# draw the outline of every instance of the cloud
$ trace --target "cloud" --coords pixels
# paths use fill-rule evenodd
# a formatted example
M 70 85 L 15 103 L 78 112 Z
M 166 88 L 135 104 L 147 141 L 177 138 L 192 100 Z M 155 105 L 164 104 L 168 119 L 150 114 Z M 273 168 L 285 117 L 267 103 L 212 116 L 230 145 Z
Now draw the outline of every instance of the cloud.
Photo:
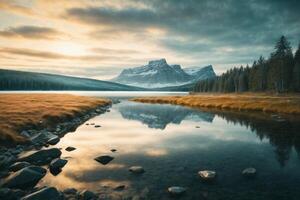
M 74 56 L 57 53 L 46 51 L 42 51 L 24 48 L 10 48 L 6 47 L 4 48 L 0 48 L 0 52 L 8 54 L 11 54 L 23 56 L 40 58 L 47 59 L 65 59 L 74 60 L 72 59 L 79 60 L 87 60 L 85 61 L 92 60 L 98 60 L 114 59 L 119 58 L 121 57 L 111 56 L 92 55 Z M 122 58 L 125 59 L 125 58 L 126 57 Z
M 5 0 L 0 0 L 0 10 L 5 10 L 3 11 L 11 12 L 17 14 L 31 16 L 35 15 L 35 12 L 30 8 L 16 4 L 12 3 L 11 1 Z
M 181 45 L 181 49 L 172 48 L 172 36 L 177 35 L 188 38 L 192 44 L 194 40 L 205 38 L 209 45 L 224 47 L 240 47 L 246 45 L 253 47 L 251 48 L 267 45 L 273 45 L 275 41 L 280 35 L 285 34 L 294 42 L 298 42 L 300 31 L 300 11 L 300 3 L 296 0 L 285 1 L 279 0 L 255 0 L 249 1 L 225 0 L 221 2 L 217 0 L 192 0 L 188 1 L 176 0 L 167 0 L 163 1 L 157 0 L 151 0 L 137 1 L 133 0 L 132 2 L 143 2 L 145 6 L 141 7 L 125 7 L 121 8 L 109 7 L 84 7 L 67 9 L 65 15 L 71 20 L 96 27 L 101 27 L 105 26 L 111 29 L 115 28 L 129 30 L 133 32 L 143 32 L 148 28 L 154 27 L 167 30 L 166 34 L 169 38 L 167 43 L 160 43 L 173 50 L 180 50 L 180 52 L 187 52 L 197 48 L 195 44 L 184 46 Z
M 4 37 L 8 37 L 14 38 L 18 37 L 30 39 L 53 39 L 57 38 L 62 35 L 64 35 L 63 33 L 52 28 L 35 26 L 20 26 L 16 27 L 12 27 L 8 28 L 5 30 L 0 31 L 0 36 Z

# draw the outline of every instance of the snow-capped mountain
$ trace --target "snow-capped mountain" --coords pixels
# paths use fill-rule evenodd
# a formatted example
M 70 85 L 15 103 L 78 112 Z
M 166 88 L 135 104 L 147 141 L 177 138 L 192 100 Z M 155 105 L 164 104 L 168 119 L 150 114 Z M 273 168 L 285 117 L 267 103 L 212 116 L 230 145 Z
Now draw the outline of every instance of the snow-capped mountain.
M 206 78 L 214 77 L 215 75 L 214 70 L 213 72 L 212 66 L 207 66 L 206 69 L 198 68 L 188 68 L 187 67 L 188 71 L 183 70 L 180 65 L 169 65 L 165 59 L 155 60 L 151 61 L 146 65 L 138 67 L 133 68 L 125 69 L 115 78 L 111 80 L 113 81 L 129 85 L 150 88 L 156 88 L 170 86 L 174 86 L 186 84 L 198 80 Z
M 215 77 L 216 75 L 213 69 L 212 65 L 207 65 L 209 66 L 201 67 L 192 67 L 184 68 L 184 71 L 188 74 L 194 77 L 196 78 L 194 79 L 200 80 L 207 79 L 205 78 Z

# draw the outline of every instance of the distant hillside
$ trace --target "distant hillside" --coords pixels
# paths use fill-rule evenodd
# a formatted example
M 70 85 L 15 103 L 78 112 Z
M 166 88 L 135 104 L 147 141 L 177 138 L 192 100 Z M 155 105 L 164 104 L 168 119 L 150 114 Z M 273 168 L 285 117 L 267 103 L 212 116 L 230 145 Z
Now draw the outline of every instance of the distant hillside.
M 154 60 L 143 66 L 125 69 L 116 78 L 112 79 L 112 81 L 124 84 L 135 86 L 139 86 L 147 88 L 153 88 L 174 87 L 191 83 L 209 78 L 214 78 L 216 75 L 211 65 L 204 67 L 195 67 L 182 69 L 180 65 L 169 65 L 164 58 L 159 60 Z
M 147 89 L 137 87 L 129 86 L 121 84 L 104 81 L 97 80 L 93 79 L 81 78 L 71 77 L 69 76 L 55 75 L 43 73 L 27 72 L 10 70 L 0 69 L 0 90 L 76 90 L 99 91 L 139 91 Z

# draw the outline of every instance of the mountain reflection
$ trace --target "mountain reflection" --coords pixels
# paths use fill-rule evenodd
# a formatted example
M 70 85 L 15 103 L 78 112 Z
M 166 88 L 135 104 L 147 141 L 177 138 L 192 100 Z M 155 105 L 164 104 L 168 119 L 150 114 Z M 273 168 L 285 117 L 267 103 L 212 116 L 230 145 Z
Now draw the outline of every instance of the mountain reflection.
M 122 104 L 117 107 L 123 118 L 133 120 L 139 121 L 151 128 L 160 129 L 165 129 L 169 123 L 179 124 L 184 120 L 199 122 L 198 121 L 212 122 L 215 116 L 221 117 L 228 122 L 241 125 L 248 128 L 258 136 L 261 140 L 268 139 L 270 144 L 274 147 L 275 156 L 281 167 L 284 167 L 288 161 L 293 147 L 296 151 L 300 159 L 300 125 L 299 120 L 290 120 L 276 121 L 269 115 L 271 114 L 234 112 L 227 111 L 215 112 L 206 112 L 180 106 L 155 104 L 129 103 L 127 104 Z
M 203 112 L 187 108 L 180 106 L 167 105 L 151 104 L 145 104 L 129 103 L 125 105 L 124 104 L 117 107 L 118 110 L 121 114 L 123 118 L 132 120 L 136 120 L 141 122 L 146 125 L 150 128 L 161 129 L 165 129 L 167 125 L 171 123 L 176 124 L 180 124 L 183 120 L 198 121 L 212 122 L 215 115 L 211 113 Z

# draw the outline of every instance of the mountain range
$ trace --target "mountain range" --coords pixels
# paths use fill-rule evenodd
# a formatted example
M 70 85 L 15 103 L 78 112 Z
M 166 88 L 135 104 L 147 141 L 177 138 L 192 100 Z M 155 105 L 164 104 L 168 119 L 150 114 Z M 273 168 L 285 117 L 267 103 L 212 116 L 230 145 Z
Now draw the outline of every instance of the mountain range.
M 111 80 L 111 81 L 123 84 L 147 88 L 160 88 L 164 87 L 177 86 L 189 84 L 201 80 L 215 77 L 216 75 L 211 65 L 204 67 L 197 67 L 183 68 L 179 65 L 169 65 L 164 58 L 159 60 L 155 60 L 151 61 L 146 65 L 127 69 L 125 69 L 116 77 Z

